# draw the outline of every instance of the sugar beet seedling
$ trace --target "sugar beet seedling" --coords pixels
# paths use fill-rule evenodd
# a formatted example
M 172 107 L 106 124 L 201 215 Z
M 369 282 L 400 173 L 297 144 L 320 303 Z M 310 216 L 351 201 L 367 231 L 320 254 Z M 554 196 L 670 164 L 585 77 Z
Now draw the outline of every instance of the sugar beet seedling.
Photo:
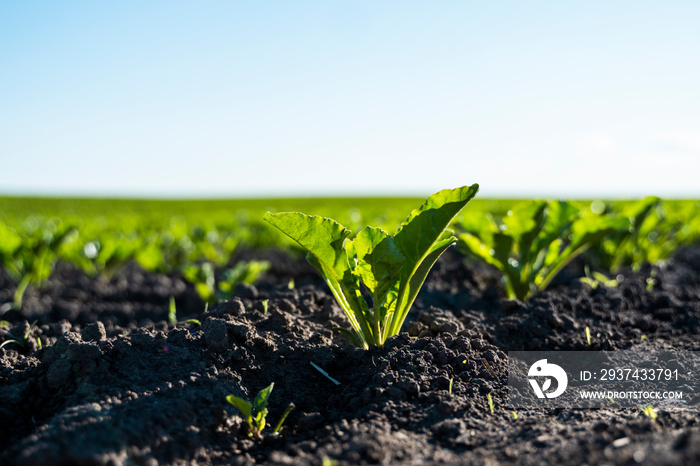
M 267 405 L 269 397 L 275 384 L 273 383 L 262 389 L 256 396 L 252 403 L 248 401 L 233 395 L 227 395 L 226 400 L 238 409 L 247 421 L 250 435 L 259 438 L 262 431 L 266 425 L 266 417 L 268 413 Z M 290 403 L 273 429 L 274 435 L 279 433 L 286 418 L 294 407 L 294 403 Z
M 398 333 L 420 289 L 433 265 L 442 253 L 458 240 L 447 227 L 478 191 L 478 184 L 452 189 L 447 189 L 431 195 L 419 209 L 415 209 L 392 236 L 380 228 L 366 227 L 350 239 L 351 231 L 332 219 L 295 212 L 267 213 L 263 219 L 287 235 L 308 251 L 307 259 L 322 275 L 351 324 L 354 333 L 347 329 L 342 329 L 356 345 L 366 349 L 371 345 L 383 346 L 387 338 Z M 367 303 L 361 292 L 361 284 L 371 294 L 371 304 Z
M 508 299 L 526 300 L 545 289 L 563 267 L 589 247 L 610 233 L 629 228 L 629 220 L 625 218 L 594 215 L 582 211 L 572 203 L 561 201 L 528 201 L 517 205 L 500 221 L 487 217 L 466 219 L 460 225 L 464 233 L 459 235 L 459 246 L 464 250 L 498 269 L 502 273 Z

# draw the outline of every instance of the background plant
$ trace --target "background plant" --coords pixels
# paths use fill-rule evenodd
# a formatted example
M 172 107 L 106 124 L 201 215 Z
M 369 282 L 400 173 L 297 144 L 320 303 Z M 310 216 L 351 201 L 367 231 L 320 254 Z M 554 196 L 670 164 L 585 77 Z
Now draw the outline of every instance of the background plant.
M 606 235 L 630 227 L 627 218 L 598 215 L 586 210 L 582 210 L 573 203 L 561 201 L 528 201 L 517 205 L 499 220 L 491 215 L 465 218 L 459 225 L 463 232 L 459 237 L 459 246 L 466 252 L 475 256 L 496 267 L 502 274 L 507 296 L 511 299 L 525 300 L 547 287 L 562 268 L 591 245 L 599 241 Z
M 59 220 L 43 221 L 33 218 L 26 221 L 18 232 L 3 223 L 0 226 L 0 261 L 5 269 L 16 283 L 16 287 L 13 300 L 12 308 L 20 310 L 24 294 L 30 284 L 39 287 L 46 282 L 53 271 L 56 263 L 62 252 L 63 243 L 76 231 L 73 227 L 62 224 Z
M 604 215 L 627 219 L 630 228 L 617 230 L 608 235 L 591 250 L 593 259 L 601 269 L 617 272 L 622 266 L 630 266 L 637 271 L 644 262 L 655 264 L 666 259 L 689 238 L 694 214 L 692 210 L 693 204 L 680 205 L 674 209 L 657 197 L 651 196 L 637 201 L 620 204 L 608 203 L 605 207 Z M 685 227 L 686 234 L 682 233 Z
M 225 268 L 220 274 L 219 280 L 217 282 L 216 271 L 213 263 L 207 262 L 190 264 L 184 267 L 183 272 L 184 278 L 194 285 L 197 292 L 202 300 L 208 303 L 212 303 L 218 299 L 221 300 L 229 299 L 233 294 L 237 285 L 242 283 L 253 284 L 269 269 L 270 265 L 269 261 L 260 261 L 253 260 L 249 261 L 239 261 L 231 268 Z

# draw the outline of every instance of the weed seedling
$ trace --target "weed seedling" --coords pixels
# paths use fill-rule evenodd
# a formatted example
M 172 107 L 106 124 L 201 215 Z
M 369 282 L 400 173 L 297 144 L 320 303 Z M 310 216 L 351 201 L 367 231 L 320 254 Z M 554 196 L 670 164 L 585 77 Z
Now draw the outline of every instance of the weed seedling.
M 488 401 L 489 409 L 492 414 L 494 413 L 495 407 L 492 396 L 490 393 L 487 395 Z
M 454 378 L 450 378 L 449 381 L 449 385 L 448 390 L 449 394 L 452 394 L 453 384 L 453 382 Z
M 265 299 L 262 301 L 263 309 L 263 314 L 267 314 L 267 313 L 269 309 L 269 299 Z
M 413 211 L 392 236 L 380 228 L 367 227 L 359 232 L 351 239 L 351 231 L 330 218 L 306 215 L 299 212 L 267 213 L 263 219 L 280 230 L 308 251 L 307 259 L 321 274 L 350 322 L 354 333 L 347 329 L 342 329 L 357 346 L 368 349 L 371 344 L 383 347 L 386 339 L 398 333 L 430 269 L 443 252 L 458 240 L 447 227 L 479 190 L 477 184 L 450 190 L 444 190 L 430 196 L 420 208 Z M 364 289 L 371 296 L 370 302 L 365 300 Z
M 512 415 L 514 420 L 517 420 L 518 418 L 518 416 L 516 412 L 514 411 L 512 411 Z
M 590 347 L 591 343 L 591 336 L 590 329 L 589 327 L 585 327 L 585 334 L 587 343 Z

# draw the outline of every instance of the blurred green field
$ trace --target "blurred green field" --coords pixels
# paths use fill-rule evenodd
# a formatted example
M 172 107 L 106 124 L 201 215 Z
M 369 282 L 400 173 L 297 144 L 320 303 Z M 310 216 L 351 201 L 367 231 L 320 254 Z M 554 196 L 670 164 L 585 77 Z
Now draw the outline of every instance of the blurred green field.
M 187 200 L 121 199 L 105 198 L 50 198 L 28 197 L 0 197 L 0 220 L 15 226 L 32 216 L 55 217 L 67 221 L 93 221 L 118 224 L 126 219 L 141 218 L 153 225 L 166 225 L 174 218 L 181 218 L 190 223 L 215 223 L 235 221 L 255 222 L 261 220 L 265 212 L 298 211 L 310 214 L 331 217 L 350 228 L 368 224 L 391 228 L 405 219 L 410 211 L 420 206 L 425 198 L 393 197 L 354 198 L 344 197 L 316 198 L 290 198 Z M 504 213 L 518 200 L 496 199 L 474 199 L 469 206 L 471 210 Z
M 226 276 L 232 287 L 236 280 L 253 281 L 265 268 L 264 264 L 248 264 L 248 268 L 232 269 L 232 259 L 238 250 L 277 247 L 301 251 L 290 239 L 261 219 L 266 212 L 296 211 L 332 218 L 355 232 L 368 225 L 383 228 L 391 233 L 425 200 L 420 198 L 287 198 L 208 200 L 159 200 L 68 198 L 0 197 L 0 264 L 17 285 L 16 306 L 28 284 L 40 285 L 48 279 L 58 260 L 70 261 L 90 276 L 110 276 L 127 262 L 135 261 L 147 270 L 162 273 L 181 273 L 194 283 L 202 283 L 212 289 L 215 274 Z M 578 216 L 619 216 L 629 219 L 630 228 L 617 233 L 619 238 L 630 236 L 635 241 L 625 240 L 631 250 L 622 264 L 637 266 L 643 260 L 656 262 L 665 258 L 679 246 L 700 240 L 700 202 L 693 200 L 663 200 L 647 198 L 651 202 L 583 200 L 570 201 L 576 208 Z M 477 199 L 469 203 L 455 222 L 457 230 L 468 231 L 477 224 L 492 223 L 498 231 L 501 218 L 518 205 L 532 201 L 517 199 Z M 615 251 L 615 243 L 607 240 L 600 245 Z M 640 218 L 635 211 L 642 204 L 648 206 Z

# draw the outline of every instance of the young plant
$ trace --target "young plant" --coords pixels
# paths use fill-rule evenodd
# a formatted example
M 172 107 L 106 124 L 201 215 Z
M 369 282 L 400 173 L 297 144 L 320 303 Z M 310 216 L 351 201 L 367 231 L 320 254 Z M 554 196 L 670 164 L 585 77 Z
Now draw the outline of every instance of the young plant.
M 6 334 L 9 338 L 0 344 L 0 348 L 10 344 L 14 344 L 18 346 L 23 349 L 25 349 L 29 340 L 29 335 L 37 323 L 35 320 L 27 329 L 21 337 L 16 337 L 11 333 L 3 328 L 2 332 Z M 37 348 L 42 349 L 42 344 L 40 338 L 36 337 Z
M 320 272 L 351 324 L 354 334 L 347 329 L 342 329 L 356 345 L 366 349 L 371 345 L 383 346 L 387 338 L 398 333 L 428 273 L 439 256 L 457 240 L 447 228 L 455 217 L 478 192 L 478 184 L 452 189 L 443 190 L 430 196 L 420 208 L 413 211 L 393 236 L 379 228 L 367 227 L 359 232 L 351 239 L 351 231 L 331 219 L 294 212 L 272 214 L 268 212 L 263 219 L 287 235 L 308 251 L 307 260 Z M 372 299 L 368 304 L 361 292 L 363 286 Z
M 169 309 L 168 318 L 170 323 L 175 326 L 182 323 L 188 324 L 192 324 L 201 327 L 201 322 L 197 319 L 189 319 L 182 321 L 178 321 L 177 316 L 176 302 L 172 295 L 169 300 Z
M 29 285 L 40 286 L 46 282 L 53 271 L 56 263 L 63 252 L 63 246 L 70 238 L 75 236 L 76 229 L 71 226 L 67 226 L 51 221 L 26 221 L 21 234 L 0 222 L 0 263 L 17 284 L 15 291 L 11 308 L 17 310 L 21 309 L 24 293 Z
M 643 410 L 643 414 L 653 420 L 656 420 L 658 416 L 656 409 L 655 410 L 651 404 L 648 404 Z
M 223 277 L 217 284 L 219 292 L 217 294 L 219 299 L 229 299 L 233 294 L 237 285 L 242 283 L 249 284 L 255 283 L 263 274 L 269 270 L 270 266 L 269 261 L 262 261 L 253 260 L 249 261 L 240 261 L 232 268 L 228 269 L 223 273 Z
M 656 284 L 656 269 L 652 269 L 650 273 L 650 275 L 646 280 L 646 291 L 649 292 L 653 291 L 654 287 Z
M 580 210 L 572 204 L 564 201 L 529 201 L 518 205 L 500 221 L 488 217 L 466 218 L 459 224 L 465 232 L 459 236 L 461 248 L 501 270 L 508 299 L 526 300 L 546 288 L 558 273 L 572 260 L 592 244 L 602 239 L 605 235 L 628 227 L 628 219 L 595 215 Z
M 609 279 L 606 275 L 599 272 L 594 271 L 591 273 L 590 269 L 587 264 L 584 268 L 586 276 L 579 279 L 580 282 L 588 285 L 594 290 L 598 288 L 601 284 L 608 288 L 613 288 L 619 286 L 619 281 L 616 279 Z
M 608 236 L 591 251 L 595 260 L 599 263 L 600 267 L 606 270 L 617 271 L 623 266 L 630 266 L 637 272 L 644 262 L 655 264 L 667 258 L 681 245 L 683 238 L 682 230 L 687 220 L 686 216 L 679 212 L 675 212 L 660 199 L 652 196 L 633 202 L 623 204 L 619 209 L 609 208 L 607 215 L 619 217 L 629 220 L 629 228 L 619 230 Z
M 218 299 L 222 300 L 230 298 L 233 294 L 237 285 L 241 283 L 253 284 L 269 269 L 270 265 L 268 261 L 253 261 L 246 262 L 244 261 L 239 262 L 232 268 L 226 269 L 217 284 L 215 270 L 213 264 L 209 262 L 205 262 L 201 264 L 190 264 L 184 268 L 183 273 L 186 279 L 193 284 L 201 299 L 207 303 L 211 303 Z
M 194 285 L 197 292 L 202 300 L 208 303 L 215 301 L 216 287 L 214 266 L 209 262 L 205 262 L 201 264 L 190 264 L 184 268 L 183 273 L 185 279 Z
M 268 413 L 267 405 L 269 398 L 274 386 L 274 382 L 268 386 L 262 389 L 256 396 L 252 403 L 241 398 L 231 395 L 226 397 L 227 401 L 239 410 L 247 422 L 249 427 L 249 434 L 258 438 L 266 425 L 266 417 Z M 283 414 L 273 430 L 275 434 L 279 433 L 282 427 L 283 422 L 294 407 L 293 403 L 289 403 Z

